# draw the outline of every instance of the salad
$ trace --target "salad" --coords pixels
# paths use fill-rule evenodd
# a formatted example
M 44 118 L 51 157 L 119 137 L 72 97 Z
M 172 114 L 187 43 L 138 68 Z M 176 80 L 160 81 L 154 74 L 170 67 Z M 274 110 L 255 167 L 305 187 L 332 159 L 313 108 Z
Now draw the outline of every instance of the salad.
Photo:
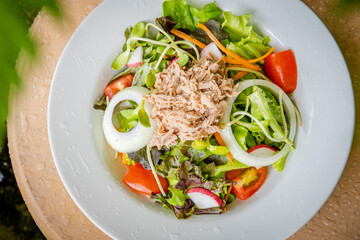
M 226 206 L 235 200 L 244 201 L 258 191 L 266 180 L 267 168 L 272 166 L 278 171 L 283 171 L 288 153 L 296 148 L 294 142 L 297 126 L 302 124 L 300 114 L 288 95 L 297 89 L 297 69 L 295 57 L 291 50 L 276 52 L 269 44 L 270 38 L 261 36 L 255 32 L 249 22 L 251 15 L 236 16 L 231 12 L 220 9 L 215 2 L 206 5 L 202 8 L 195 8 L 183 0 L 167 0 L 162 3 L 162 14 L 152 23 L 139 22 L 125 30 L 126 40 L 121 52 L 112 63 L 112 68 L 118 72 L 104 89 L 104 94 L 93 107 L 104 111 L 103 126 L 104 135 L 109 145 L 115 152 L 115 160 L 121 159 L 121 163 L 127 167 L 127 172 L 123 177 L 123 183 L 135 192 L 148 196 L 172 211 L 177 218 L 187 218 L 195 214 L 219 214 L 226 211 Z

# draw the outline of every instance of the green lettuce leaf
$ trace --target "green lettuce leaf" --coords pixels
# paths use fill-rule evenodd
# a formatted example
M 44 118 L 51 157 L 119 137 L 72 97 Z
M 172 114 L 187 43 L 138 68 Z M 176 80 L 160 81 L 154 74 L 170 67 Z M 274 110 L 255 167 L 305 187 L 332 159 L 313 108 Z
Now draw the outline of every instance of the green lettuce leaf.
M 249 14 L 244 15 L 240 16 L 233 15 L 232 12 L 224 12 L 224 22 L 222 23 L 222 27 L 225 31 L 229 33 L 230 41 L 226 47 L 231 51 L 237 54 L 246 59 L 252 59 L 257 58 L 265 54 L 271 47 L 268 45 L 271 38 L 267 37 L 260 37 L 258 34 L 254 32 L 251 25 L 248 26 L 251 15 Z
M 171 196 L 167 199 L 166 200 L 168 203 L 174 206 L 174 205 L 183 206 L 185 204 L 185 200 L 189 198 L 184 192 L 175 188 L 171 186 L 168 189 L 168 195 Z
M 232 170 L 246 168 L 250 167 L 236 160 L 234 160 L 234 164 L 231 163 L 231 161 L 228 161 L 228 163 L 224 165 L 218 166 L 215 172 L 215 176 L 220 177 L 225 177 L 226 172 Z
M 210 19 L 214 19 L 220 21 L 220 18 L 223 12 L 219 7 L 217 7 L 215 3 L 211 3 L 206 5 L 200 10 L 196 8 L 189 5 L 187 1 L 181 0 L 170 0 L 168 1 L 164 1 L 162 7 L 163 13 L 162 13 L 164 17 L 169 17 L 176 23 L 175 28 L 181 28 L 186 29 L 192 31 L 196 31 L 198 22 L 204 23 L 210 20 Z
M 251 16 L 250 14 L 246 14 L 241 16 L 236 16 L 231 13 L 233 12 L 224 12 L 223 14 L 224 18 L 224 22 L 222 23 L 222 27 L 225 31 L 229 33 L 229 36 L 232 41 L 239 41 L 243 39 L 244 38 L 246 38 L 251 34 L 252 30 L 252 26 L 247 26 L 249 22 Z
M 259 121 L 267 120 L 271 129 L 273 132 L 273 138 L 280 138 L 284 137 L 284 133 L 282 128 L 280 124 L 282 125 L 280 107 L 278 103 L 274 97 L 272 98 L 267 95 L 264 90 L 258 87 L 254 86 L 253 89 L 253 93 L 249 95 L 250 100 L 251 104 L 251 114 L 255 116 Z
M 162 5 L 162 14 L 165 18 L 166 17 L 170 16 L 172 20 L 176 22 L 175 28 L 183 28 L 188 29 L 194 31 L 196 28 L 194 21 L 194 16 L 193 18 L 192 12 L 194 12 L 194 10 L 190 10 L 192 7 L 186 1 L 182 0 L 173 0 L 171 1 L 164 1 Z
M 214 2 L 204 6 L 198 13 L 198 16 L 199 22 L 204 23 L 205 23 L 211 19 L 213 19 L 217 21 L 220 21 L 220 18 L 223 12 L 215 3 L 216 2 Z
M 273 166 L 277 171 L 282 172 L 285 166 L 285 161 L 287 156 L 290 151 L 290 147 L 288 151 L 281 159 L 280 159 L 276 162 L 273 164 Z

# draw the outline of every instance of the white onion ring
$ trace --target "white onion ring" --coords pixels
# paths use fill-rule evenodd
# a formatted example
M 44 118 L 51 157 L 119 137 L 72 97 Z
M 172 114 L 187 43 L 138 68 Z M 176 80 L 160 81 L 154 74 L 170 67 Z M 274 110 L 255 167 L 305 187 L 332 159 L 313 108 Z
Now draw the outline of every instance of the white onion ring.
M 113 115 L 114 110 L 118 103 L 124 100 L 131 100 L 135 102 L 139 105 L 141 104 L 143 99 L 142 97 L 150 91 L 146 87 L 133 86 L 124 89 L 113 96 L 106 109 L 103 120 L 103 131 L 106 139 L 110 146 L 116 151 L 124 153 L 134 152 L 138 150 L 147 145 L 150 140 L 155 132 L 156 127 L 156 123 L 150 118 L 151 127 L 147 128 L 138 122 L 135 127 L 128 132 L 122 133 L 116 130 L 114 126 L 112 121 Z M 150 117 L 152 107 L 151 103 L 145 102 L 144 106 L 145 110 Z
M 231 126 L 228 125 L 229 122 L 233 104 L 237 97 L 237 96 L 228 99 L 228 108 L 220 122 L 220 123 L 224 125 L 225 127 L 220 134 L 225 144 L 229 149 L 234 158 L 243 163 L 250 166 L 259 167 L 271 165 L 277 161 L 285 155 L 290 151 L 290 147 L 287 143 L 282 150 L 273 156 L 264 158 L 260 158 L 249 154 L 241 148 L 237 142 L 232 131 Z M 249 87 L 254 86 L 260 86 L 264 87 L 272 92 L 275 97 L 279 98 L 279 92 L 283 90 L 279 87 L 273 83 L 268 81 L 256 79 L 254 80 L 247 80 L 240 82 L 237 91 L 239 94 Z M 285 112 L 288 114 L 290 125 L 289 139 L 293 142 L 295 137 L 296 131 L 296 116 L 293 104 L 287 94 L 283 92 L 283 99 L 285 108 Z

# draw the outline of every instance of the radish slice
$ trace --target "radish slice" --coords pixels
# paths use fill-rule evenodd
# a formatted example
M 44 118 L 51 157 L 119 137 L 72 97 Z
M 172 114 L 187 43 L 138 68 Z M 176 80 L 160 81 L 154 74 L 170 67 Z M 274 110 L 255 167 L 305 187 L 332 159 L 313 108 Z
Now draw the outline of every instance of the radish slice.
M 202 188 L 192 188 L 187 190 L 187 194 L 199 209 L 204 209 L 221 206 L 223 202 L 222 201 L 217 195 L 210 191 L 206 189 Z
M 200 57 L 203 58 L 215 58 L 213 59 L 217 60 L 224 56 L 223 55 L 218 48 L 214 42 L 212 42 L 205 47 L 203 49 L 200 53 Z
M 139 46 L 141 47 L 136 48 L 132 54 L 131 55 L 126 65 L 126 66 L 130 68 L 134 67 L 138 67 L 138 66 L 142 65 L 143 55 L 143 47 Z
M 272 156 L 264 157 L 257 157 L 250 154 L 243 150 L 239 145 L 236 140 L 230 126 L 228 124 L 229 122 L 233 104 L 237 97 L 238 96 L 234 96 L 227 100 L 229 106 L 220 122 L 222 124 L 226 126 L 220 134 L 225 144 L 229 149 L 234 158 L 249 166 L 259 167 L 271 165 L 283 157 L 288 154 L 291 148 L 288 144 L 283 147 L 283 149 L 276 154 Z M 249 87 L 255 86 L 259 86 L 264 87 L 272 92 L 273 95 L 277 98 L 279 98 L 279 92 L 283 90 L 279 87 L 273 83 L 268 81 L 256 79 L 254 80 L 247 80 L 240 82 L 237 91 L 239 94 Z M 296 129 L 297 123 L 296 116 L 293 104 L 288 96 L 283 92 L 283 96 L 285 111 L 289 118 L 290 126 L 290 130 L 288 138 L 293 142 L 296 134 Z
M 139 105 L 143 102 L 143 96 L 149 92 L 148 88 L 136 86 L 131 86 L 133 87 L 128 87 L 119 92 L 115 95 L 113 97 L 106 108 L 103 120 L 103 131 L 106 139 L 109 144 L 115 151 L 125 153 L 134 152 L 142 148 L 147 145 L 150 140 L 155 132 L 156 126 L 155 122 L 150 118 L 151 127 L 147 128 L 139 123 L 132 129 L 128 132 L 122 133 L 116 130 L 113 124 L 113 113 L 115 108 L 121 101 L 126 100 L 131 100 L 135 102 Z M 144 106 L 145 110 L 150 117 L 152 107 L 151 103 L 145 102 Z
M 261 145 L 257 145 L 249 149 L 248 152 L 249 154 L 254 156 L 263 158 L 270 157 L 276 154 L 277 151 L 273 148 L 265 144 L 259 144 Z
M 171 61 L 170 62 L 166 68 L 170 67 L 170 65 L 174 63 L 174 62 L 178 60 L 178 57 L 175 58 Z

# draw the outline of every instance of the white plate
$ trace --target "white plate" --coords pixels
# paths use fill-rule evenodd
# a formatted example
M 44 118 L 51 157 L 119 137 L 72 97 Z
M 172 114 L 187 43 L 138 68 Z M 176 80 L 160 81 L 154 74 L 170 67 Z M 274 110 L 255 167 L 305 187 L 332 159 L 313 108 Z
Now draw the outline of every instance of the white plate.
M 112 60 L 118 55 L 124 42 L 124 33 L 125 28 L 141 20 L 152 21 L 161 14 L 161 0 L 153 1 L 130 1 L 107 0 L 100 4 L 86 19 L 76 31 L 67 45 L 59 61 L 53 80 L 49 99 L 48 124 L 50 142 L 53 155 L 57 168 L 66 188 L 75 202 L 90 220 L 111 237 L 122 239 L 181 239 L 221 239 L 226 238 L 267 239 L 284 239 L 296 232 L 319 210 L 333 190 L 345 166 L 351 145 L 354 126 L 354 104 L 351 83 L 347 68 L 338 46 L 326 28 L 311 10 L 299 0 L 251 0 L 218 1 L 218 5 L 225 10 L 230 10 L 237 14 L 251 13 L 253 22 L 262 33 L 270 35 L 273 45 L 279 50 L 291 48 L 296 56 L 299 75 L 298 86 L 292 97 L 298 106 L 303 118 L 303 126 L 299 128 L 296 143 L 297 149 L 289 155 L 285 169 L 282 174 L 271 170 L 263 187 L 248 201 L 232 203 L 225 214 L 217 215 L 193 216 L 187 220 L 177 220 L 170 211 L 162 209 L 160 205 L 151 203 L 146 199 L 129 191 L 123 184 L 120 177 L 124 170 L 116 165 L 103 137 L 101 123 L 102 112 L 92 110 L 92 105 L 101 94 L 105 85 L 114 74 L 110 67 Z

